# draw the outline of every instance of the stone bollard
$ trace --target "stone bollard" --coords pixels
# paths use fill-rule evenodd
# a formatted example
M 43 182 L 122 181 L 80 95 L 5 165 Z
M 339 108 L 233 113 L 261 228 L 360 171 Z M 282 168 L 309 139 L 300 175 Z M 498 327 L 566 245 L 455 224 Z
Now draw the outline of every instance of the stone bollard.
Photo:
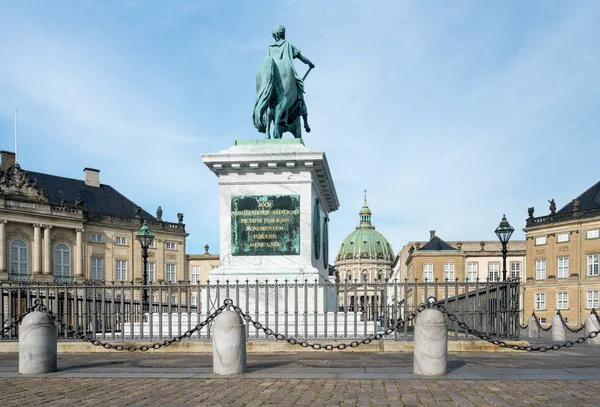
M 57 372 L 57 328 L 53 320 L 45 313 L 38 311 L 33 311 L 24 317 L 20 325 L 18 334 L 19 340 L 19 373 L 24 374 L 40 374 L 53 372 Z
M 595 315 L 589 315 L 585 322 L 585 336 L 589 335 L 592 332 L 600 330 L 600 325 Z M 586 345 L 591 346 L 600 346 L 600 334 L 594 338 L 590 338 L 585 341 Z
M 563 324 L 561 316 L 557 314 L 552 318 L 551 335 L 552 341 L 557 342 L 561 342 L 566 340 L 566 330 Z
M 241 317 L 233 311 L 225 310 L 215 318 L 213 330 L 213 373 L 219 375 L 232 375 L 244 373 L 246 366 L 246 343 L 245 326 Z
M 417 315 L 414 332 L 414 366 L 413 371 L 415 375 L 423 375 L 427 376 L 444 375 L 447 373 L 447 352 L 448 328 L 444 314 L 440 310 L 430 308 L 423 311 Z
M 537 318 L 533 315 L 529 318 L 528 322 L 527 333 L 527 337 L 531 339 L 540 337 L 540 329 L 537 322 Z

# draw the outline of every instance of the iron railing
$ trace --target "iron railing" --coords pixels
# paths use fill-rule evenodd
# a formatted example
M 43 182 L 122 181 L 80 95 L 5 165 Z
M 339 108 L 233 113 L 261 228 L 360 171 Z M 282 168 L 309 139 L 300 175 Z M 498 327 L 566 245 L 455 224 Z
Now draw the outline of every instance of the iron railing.
M 228 298 L 252 317 L 275 332 L 300 339 L 321 339 L 342 340 L 363 338 L 383 331 L 416 310 L 418 306 L 431 297 L 461 319 L 485 335 L 508 338 L 519 337 L 519 285 L 518 281 L 500 282 L 420 282 L 398 281 L 324 283 L 304 281 L 267 281 L 193 283 L 185 282 L 142 286 L 138 283 L 122 282 L 103 284 L 0 282 L 0 318 L 7 327 L 25 312 L 38 299 L 60 319 L 81 334 L 103 340 L 120 341 L 165 339 L 180 335 L 202 321 Z M 384 339 L 391 340 L 412 340 L 413 334 L 412 320 Z M 195 333 L 189 340 L 212 340 L 211 323 L 206 328 Z M 468 337 L 458 325 L 449 321 L 450 339 Z M 248 339 L 267 339 L 261 330 L 249 327 L 246 332 Z M 18 328 L 14 327 L 1 340 L 18 340 Z M 75 335 L 59 328 L 59 340 L 73 340 Z M 143 303 L 145 289 L 149 303 Z

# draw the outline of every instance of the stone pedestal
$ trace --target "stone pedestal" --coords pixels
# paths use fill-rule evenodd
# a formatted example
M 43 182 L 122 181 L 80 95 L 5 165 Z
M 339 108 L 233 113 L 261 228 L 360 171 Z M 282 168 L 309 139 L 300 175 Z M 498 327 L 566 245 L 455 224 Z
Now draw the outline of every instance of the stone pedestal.
M 240 140 L 232 147 L 217 153 L 203 155 L 203 163 L 219 178 L 220 192 L 220 267 L 210 273 L 210 283 L 231 284 L 248 282 L 252 284 L 258 280 L 260 284 L 288 281 L 325 283 L 328 277 L 328 245 L 327 226 L 330 213 L 338 209 L 339 203 L 324 152 L 314 151 L 304 146 L 301 139 Z M 257 298 L 263 298 L 268 287 L 259 287 L 259 292 L 243 293 L 244 298 L 239 301 L 245 304 L 248 297 L 252 311 Z M 317 310 L 331 311 L 334 303 L 317 297 Z M 259 311 L 265 312 L 263 301 L 258 301 Z M 278 298 L 278 304 L 282 310 L 285 304 Z M 307 298 L 307 303 L 314 304 L 314 298 Z
M 540 329 L 538 325 L 536 317 L 532 315 L 529 319 L 528 322 L 527 333 L 527 337 L 531 339 L 540 337 Z
M 551 331 L 551 337 L 552 341 L 557 342 L 562 342 L 566 340 L 566 330 L 559 315 L 555 315 L 552 320 Z
M 19 373 L 24 374 L 40 374 L 54 372 L 57 370 L 57 328 L 52 319 L 47 314 L 37 311 L 35 311 L 25 316 L 19 328 Z
M 243 374 L 246 368 L 246 345 L 245 326 L 242 319 L 237 313 L 226 310 L 216 317 L 214 325 L 213 348 L 213 373 L 219 375 L 230 375 Z
M 592 332 L 600 331 L 600 325 L 596 316 L 594 315 L 589 315 L 585 322 L 585 336 L 589 335 Z M 585 343 L 589 346 L 600 346 L 600 335 L 594 338 L 587 339 Z
M 415 324 L 414 337 L 414 374 L 430 376 L 443 375 L 447 374 L 447 350 L 448 328 L 444 314 L 438 310 L 434 309 L 427 309 L 417 315 Z

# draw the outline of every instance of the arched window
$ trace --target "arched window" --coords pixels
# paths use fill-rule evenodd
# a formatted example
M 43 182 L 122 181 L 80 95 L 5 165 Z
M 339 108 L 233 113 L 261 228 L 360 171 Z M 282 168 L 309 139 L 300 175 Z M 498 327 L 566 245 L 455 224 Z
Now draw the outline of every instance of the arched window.
M 368 274 L 367 270 L 363 270 L 362 273 L 362 282 L 368 282 Z
M 352 280 L 352 273 L 353 272 L 349 271 L 347 273 L 347 280 L 348 282 L 352 282 L 353 278 Z
M 27 280 L 28 270 L 28 247 L 24 240 L 13 240 L 10 244 L 10 259 L 9 280 Z
M 383 270 L 378 270 L 377 275 L 377 279 L 378 281 L 382 281 L 383 279 Z
M 56 282 L 63 282 L 72 280 L 71 267 L 71 257 L 70 248 L 65 244 L 60 243 L 55 246 L 54 253 L 54 277 Z

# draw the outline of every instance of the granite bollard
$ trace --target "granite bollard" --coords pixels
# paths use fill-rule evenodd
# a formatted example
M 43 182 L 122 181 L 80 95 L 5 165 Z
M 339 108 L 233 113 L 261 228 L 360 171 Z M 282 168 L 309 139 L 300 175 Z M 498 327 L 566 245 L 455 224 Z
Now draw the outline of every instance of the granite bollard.
M 557 314 L 553 317 L 552 321 L 551 330 L 551 335 L 552 341 L 558 342 L 566 340 L 566 330 L 563 324 L 561 316 Z
M 597 319 L 595 315 L 590 315 L 586 318 L 585 325 L 585 336 L 589 335 L 591 332 L 600 331 L 600 324 Z M 600 346 L 600 334 L 594 338 L 590 338 L 585 341 L 587 346 Z
M 241 317 L 233 311 L 225 310 L 215 318 L 213 333 L 213 373 L 217 375 L 234 375 L 244 373 L 246 366 L 246 343 L 245 326 Z
M 414 374 L 427 376 L 444 375 L 447 373 L 447 342 L 448 338 L 447 331 L 448 329 L 446 319 L 443 313 L 436 309 L 426 309 L 416 316 L 414 335 L 414 366 L 413 370 Z
M 24 374 L 40 374 L 53 372 L 57 372 L 57 328 L 53 320 L 45 313 L 38 311 L 33 311 L 24 317 L 19 328 L 19 373 Z
M 540 337 L 540 329 L 537 322 L 537 318 L 533 315 L 529 318 L 528 322 L 527 331 L 527 337 L 531 339 Z

